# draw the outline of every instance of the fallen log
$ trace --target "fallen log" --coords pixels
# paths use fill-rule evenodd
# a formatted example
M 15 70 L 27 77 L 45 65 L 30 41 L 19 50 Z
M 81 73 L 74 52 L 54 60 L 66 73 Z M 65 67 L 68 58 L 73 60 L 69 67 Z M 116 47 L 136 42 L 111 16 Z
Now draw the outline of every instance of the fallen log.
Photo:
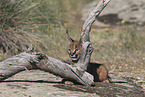
M 0 80 L 3 80 L 8 78 L 15 74 L 25 70 L 39 69 L 45 71 L 52 73 L 55 75 L 62 76 L 60 77 L 65 78 L 77 81 L 78 82 L 85 85 L 91 85 L 93 82 L 93 76 L 85 71 L 83 72 L 79 72 L 79 71 L 76 67 L 72 67 L 72 66 L 68 64 L 63 62 L 60 60 L 55 59 L 48 56 L 42 55 L 44 54 L 38 53 L 32 54 L 24 52 L 12 57 L 5 60 L 1 62 L 0 63 Z M 90 79 L 92 80 L 89 80 Z
M 34 63 L 38 63 L 40 60 L 40 56 L 27 53 L 22 53 L 17 55 L 16 55 L 1 62 L 0 63 L 0 80 L 3 80 L 8 78 L 15 74 L 25 70 L 28 70 L 36 68 L 36 67 Z

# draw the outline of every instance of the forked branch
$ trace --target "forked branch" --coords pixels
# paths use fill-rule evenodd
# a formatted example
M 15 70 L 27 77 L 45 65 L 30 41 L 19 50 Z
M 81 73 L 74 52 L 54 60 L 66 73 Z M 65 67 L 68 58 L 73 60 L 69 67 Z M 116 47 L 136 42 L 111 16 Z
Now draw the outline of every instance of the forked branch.
M 83 43 L 82 47 L 82 51 L 81 56 L 79 62 L 75 65 L 77 65 L 79 69 L 83 71 L 87 69 L 88 64 L 90 61 L 91 53 L 93 52 L 93 48 L 90 41 L 89 32 L 91 31 L 91 27 L 92 25 L 95 21 L 99 15 L 102 11 L 107 5 L 111 0 L 101 0 L 92 12 L 91 12 L 83 25 L 83 29 L 81 35 L 82 43 Z
M 91 27 L 92 25 L 95 21 L 99 15 L 102 11 L 107 5 L 111 0 L 101 0 L 98 4 L 93 11 L 91 11 L 88 18 L 86 19 L 84 24 L 83 25 L 83 29 L 81 35 L 83 43 L 84 42 L 90 41 L 89 34 L 90 30 L 91 32 Z

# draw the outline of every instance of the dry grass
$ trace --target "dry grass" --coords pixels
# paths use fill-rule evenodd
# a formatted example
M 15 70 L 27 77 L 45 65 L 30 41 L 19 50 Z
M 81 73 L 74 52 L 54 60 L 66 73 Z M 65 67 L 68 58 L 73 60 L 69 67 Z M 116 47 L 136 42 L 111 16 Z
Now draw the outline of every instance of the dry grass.
M 145 38 L 144 29 L 141 28 L 143 30 L 138 30 L 140 29 L 139 27 L 135 26 L 128 27 L 127 25 L 122 27 L 122 26 L 114 28 L 108 28 L 111 30 L 107 31 L 104 31 L 106 30 L 99 32 L 92 32 L 91 35 L 91 40 L 94 45 L 96 55 L 94 56 L 96 60 L 111 62 L 119 62 L 117 63 L 126 62 L 143 62 L 144 55 L 144 51 L 145 47 L 144 44 Z
M 81 8 L 87 3 L 91 1 L 87 0 L 84 2 L 80 1 L 76 3 L 76 0 L 72 0 L 68 1 L 60 0 L 61 1 L 56 0 L 52 1 L 53 0 L 19 0 L 19 2 L 16 0 L 1 0 L 0 4 L 1 8 L 0 13 L 0 39 L 1 55 L 17 54 L 18 53 L 26 50 L 30 44 L 34 45 L 36 49 L 53 57 L 63 59 L 68 59 L 67 52 L 66 53 L 67 45 L 67 40 L 65 34 L 65 28 L 68 27 L 70 35 L 75 39 L 79 39 L 82 25 L 78 20 L 80 13 Z M 137 26 L 130 27 L 126 25 L 122 27 L 109 28 L 107 32 L 103 27 L 101 30 L 93 31 L 91 33 L 91 40 L 95 50 L 92 56 L 92 60 L 94 61 L 96 60 L 104 62 L 117 62 L 119 63 L 128 61 L 130 62 L 134 61 L 143 63 L 142 62 L 145 60 L 141 60 L 144 58 L 144 51 L 145 47 L 143 46 L 145 37 L 143 30 L 138 30 Z
M 35 42 L 35 37 L 25 30 L 25 26 L 23 25 L 28 25 L 31 23 L 27 20 L 31 17 L 32 14 L 30 12 L 35 9 L 38 4 L 39 3 L 31 3 L 31 0 L 25 0 L 23 3 L 23 0 L 0 0 L 0 48 L 2 49 L 1 53 L 2 52 L 6 54 L 16 54 L 22 51 L 26 50 L 31 43 L 34 44 Z
M 30 0 L 0 0 L 0 49 L 1 47 L 0 53 L 1 57 L 0 60 L 4 59 L 8 56 L 14 55 L 24 51 L 32 44 L 37 50 L 54 56 L 55 51 L 54 49 L 58 48 L 57 43 L 59 44 L 59 40 L 61 40 L 64 35 L 60 32 L 64 32 L 64 28 L 70 24 L 73 18 L 73 15 L 77 13 L 78 11 L 76 7 L 79 9 L 87 2 L 90 0 L 86 0 L 85 2 L 74 0 L 70 1 L 58 0 Z M 60 49 L 59 51 L 58 49 L 56 53 L 59 53 Z M 49 51 L 53 48 L 54 51 Z M 58 38 L 57 36 L 63 36 Z
M 80 1 L 76 3 L 76 0 L 69 1 L 57 0 L 51 1 L 53 0 L 42 0 L 44 1 L 38 0 L 19 0 L 19 2 L 16 0 L 4 0 L 6 1 L 1 0 L 0 5 L 1 5 L 0 16 L 1 25 L 0 30 L 0 39 L 1 55 L 8 56 L 6 55 L 16 54 L 20 52 L 24 51 L 28 48 L 30 44 L 33 44 L 37 50 L 47 54 L 53 57 L 61 59 L 68 59 L 67 50 L 67 40 L 65 34 L 65 27 L 68 27 L 70 35 L 75 39 L 79 39 L 82 25 L 81 25 L 80 21 L 76 20 L 80 14 L 79 13 L 81 8 L 87 3 L 91 1 L 87 0 L 84 2 Z M 137 26 L 130 27 L 123 25 L 123 29 L 118 27 L 116 28 L 109 28 L 109 31 L 105 31 L 105 29 L 97 30 L 96 32 L 92 31 L 90 37 L 95 50 L 92 56 L 92 60 L 95 61 L 95 60 L 109 63 L 116 62 L 120 63 L 125 62 L 130 62 L 134 61 L 138 63 L 139 62 L 143 62 L 144 55 L 144 51 L 145 47 L 143 46 L 145 37 L 143 30 L 139 31 Z M 0 60 L 4 59 L 3 56 Z

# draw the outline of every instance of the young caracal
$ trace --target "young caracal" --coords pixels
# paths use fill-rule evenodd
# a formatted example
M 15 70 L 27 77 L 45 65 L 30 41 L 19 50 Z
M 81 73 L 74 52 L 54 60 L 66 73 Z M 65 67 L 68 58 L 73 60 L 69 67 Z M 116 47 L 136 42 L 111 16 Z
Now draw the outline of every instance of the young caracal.
M 110 82 L 111 79 L 108 75 L 108 70 L 105 66 L 105 65 L 97 63 L 93 63 L 91 62 L 88 64 L 87 71 L 88 72 L 94 76 L 94 82 Z M 69 56 L 71 59 L 73 63 L 77 63 L 79 61 L 82 50 L 82 43 L 81 39 L 78 41 L 76 41 L 71 38 L 70 37 L 68 33 L 68 30 L 66 30 L 67 38 L 69 43 L 68 52 Z

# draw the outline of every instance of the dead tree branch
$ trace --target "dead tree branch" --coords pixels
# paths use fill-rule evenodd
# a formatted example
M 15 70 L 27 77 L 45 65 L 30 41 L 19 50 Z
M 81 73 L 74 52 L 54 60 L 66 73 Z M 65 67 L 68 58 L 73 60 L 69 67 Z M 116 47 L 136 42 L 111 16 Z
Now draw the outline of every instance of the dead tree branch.
M 90 41 L 89 32 L 90 34 L 92 24 L 93 24 L 99 15 L 102 11 L 107 5 L 111 0 L 101 0 L 93 11 L 91 11 L 88 17 L 83 25 L 83 29 L 81 34 L 81 38 L 83 43 L 81 56 L 79 61 L 76 65 L 79 69 L 79 70 L 83 71 L 87 69 L 88 63 L 90 62 L 90 58 L 93 51 L 93 48 Z
M 98 4 L 94 9 L 94 10 L 90 12 L 89 17 L 86 19 L 84 24 L 83 25 L 83 29 L 81 35 L 83 43 L 84 42 L 90 41 L 89 34 L 90 30 L 91 32 L 91 27 L 92 25 L 95 21 L 99 15 L 102 11 L 107 5 L 111 0 L 101 0 Z
M 39 53 L 33 54 L 26 53 L 24 52 L 12 57 L 5 60 L 1 62 L 0 63 L 0 80 L 3 80 L 8 78 L 15 74 L 25 70 L 38 69 L 48 72 L 52 73 L 52 74 L 60 76 L 60 77 L 70 79 L 76 81 L 85 85 L 91 85 L 93 83 L 93 79 L 92 75 L 86 72 L 87 71 L 81 72 L 75 67 L 72 67 L 72 66 L 68 64 L 63 62 L 60 60 L 49 57 Z
M 40 61 L 39 58 L 40 60 L 39 56 L 34 55 L 27 53 L 23 53 L 19 54 L 10 58 L 7 59 L 1 62 L 0 63 L 0 80 L 3 80 L 8 78 L 15 74 L 25 70 L 28 70 L 36 68 L 35 64 L 33 63 L 37 63 Z

